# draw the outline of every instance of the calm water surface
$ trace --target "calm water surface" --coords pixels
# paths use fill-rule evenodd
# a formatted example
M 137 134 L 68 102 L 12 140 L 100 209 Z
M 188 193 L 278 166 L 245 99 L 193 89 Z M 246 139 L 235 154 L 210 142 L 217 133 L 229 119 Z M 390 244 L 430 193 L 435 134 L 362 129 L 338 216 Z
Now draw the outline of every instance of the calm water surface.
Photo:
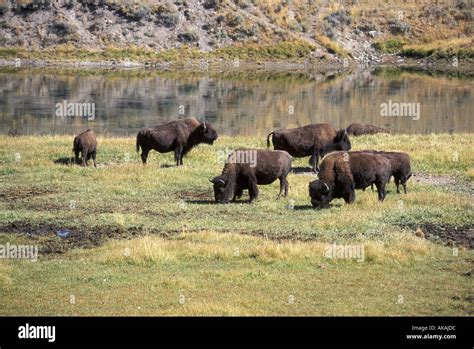
M 94 71 L 19 69 L 0 69 L 0 133 L 5 134 L 12 132 L 23 134 L 73 134 L 86 128 L 93 128 L 98 134 L 132 135 L 145 126 L 153 125 L 188 116 L 203 118 L 213 123 L 220 134 L 263 136 L 274 129 L 295 127 L 313 123 L 329 123 L 339 128 L 354 122 L 363 122 L 388 128 L 394 133 L 445 133 L 474 132 L 474 117 L 473 80 L 430 76 L 412 73 L 382 70 L 374 71 L 361 71 L 328 79 L 300 73 L 214 73 L 207 75 L 187 73 L 161 73 L 146 71 Z M 70 103 L 95 103 L 95 120 L 82 116 L 57 116 L 54 107 L 65 100 Z M 420 113 L 418 121 L 411 116 L 381 116 L 381 105 L 390 101 L 397 103 L 419 103 Z

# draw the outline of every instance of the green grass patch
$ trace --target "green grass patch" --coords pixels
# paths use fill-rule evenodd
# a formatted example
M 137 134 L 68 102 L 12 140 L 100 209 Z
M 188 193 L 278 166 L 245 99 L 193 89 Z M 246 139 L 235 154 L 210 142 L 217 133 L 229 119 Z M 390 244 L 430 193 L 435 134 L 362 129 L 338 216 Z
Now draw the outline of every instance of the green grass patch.
M 175 49 L 158 51 L 139 47 L 128 47 L 126 48 L 111 46 L 103 50 L 89 50 L 78 48 L 72 45 L 60 45 L 42 50 L 29 50 L 22 48 L 0 48 L 0 58 L 7 59 L 32 59 L 69 62 L 78 61 L 88 61 L 95 62 L 115 60 L 120 61 L 129 60 L 139 62 L 168 62 L 180 64 L 186 63 L 190 60 L 198 60 L 203 59 L 211 61 L 228 60 L 240 59 L 246 61 L 271 61 L 284 59 L 291 61 L 300 61 L 307 57 L 315 47 L 311 44 L 303 41 L 286 41 L 281 43 L 263 45 L 243 44 L 221 48 L 208 52 L 204 52 L 195 47 L 185 45 L 181 48 Z
M 40 246 L 39 262 L 0 259 L 0 315 L 468 315 L 473 313 L 469 298 L 471 280 L 463 274 L 472 267 L 472 251 L 459 246 L 457 253 L 442 241 L 435 243 L 415 235 L 415 228 L 429 224 L 472 228 L 474 213 L 471 193 L 456 190 L 456 185 L 417 183 L 414 177 L 408 182 L 409 194 L 396 194 L 393 182 L 388 185 L 389 192 L 383 204 L 377 202 L 376 193 L 369 190 L 357 191 L 355 204 L 347 205 L 341 200 L 335 200 L 331 209 L 316 211 L 311 208 L 307 184 L 316 178 L 313 174 L 289 174 L 289 198 L 277 201 L 278 183 L 260 187 L 260 198 L 253 204 L 242 202 L 226 205 L 214 205 L 212 187 L 207 179 L 220 173 L 223 165 L 217 162 L 218 152 L 239 147 L 265 147 L 265 139 L 221 136 L 213 146 L 201 145 L 191 151 L 180 168 L 173 167 L 172 154 L 150 153 L 148 165 L 143 167 L 135 151 L 134 138 L 98 136 L 98 169 L 69 165 L 73 136 L 40 136 L 0 137 L 0 243 L 33 244 Z M 370 148 L 405 151 L 411 154 L 413 171 L 452 177 L 461 182 L 472 175 L 474 135 L 470 134 L 442 135 L 378 135 L 353 138 L 354 150 Z M 325 250 L 332 243 L 364 246 L 364 260 L 326 258 Z M 293 166 L 297 168 L 307 167 L 307 159 L 295 159 Z M 61 239 L 55 232 L 67 228 L 71 235 Z
M 392 39 L 394 38 L 383 41 L 382 41 L 374 43 L 373 46 L 378 50 L 384 53 L 396 53 L 400 52 L 403 47 L 407 44 L 406 42 L 398 39 Z

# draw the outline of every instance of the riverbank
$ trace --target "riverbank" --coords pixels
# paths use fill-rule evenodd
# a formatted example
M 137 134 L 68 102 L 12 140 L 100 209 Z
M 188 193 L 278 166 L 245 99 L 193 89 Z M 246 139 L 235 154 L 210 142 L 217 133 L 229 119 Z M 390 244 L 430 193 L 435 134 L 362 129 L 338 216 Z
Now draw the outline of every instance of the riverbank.
M 186 157 L 182 168 L 173 167 L 172 155 L 151 153 L 147 167 L 142 166 L 134 148 L 134 138 L 99 136 L 98 168 L 84 168 L 71 164 L 72 136 L 0 136 L 0 174 L 3 183 L 0 194 L 0 244 L 38 245 L 38 262 L 0 259 L 1 315 L 8 315 L 283 315 L 472 315 L 471 278 L 473 255 L 473 154 L 474 138 L 472 134 L 452 135 L 376 135 L 352 139 L 354 149 L 375 149 L 409 151 L 415 176 L 408 183 L 409 194 L 396 194 L 392 182 L 384 204 L 377 203 L 375 192 L 357 191 L 356 202 L 350 206 L 337 199 L 329 210 L 316 211 L 311 208 L 307 191 L 308 183 L 316 177 L 307 170 L 307 159 L 295 159 L 289 179 L 289 198 L 277 201 L 278 183 L 260 187 L 260 199 L 252 205 L 243 202 L 216 206 L 208 178 L 221 172 L 222 166 L 217 160 L 221 151 L 241 146 L 265 148 L 265 139 L 221 136 L 214 146 L 199 146 Z M 327 258 L 328 245 L 351 245 L 364 252 L 363 262 L 352 258 Z

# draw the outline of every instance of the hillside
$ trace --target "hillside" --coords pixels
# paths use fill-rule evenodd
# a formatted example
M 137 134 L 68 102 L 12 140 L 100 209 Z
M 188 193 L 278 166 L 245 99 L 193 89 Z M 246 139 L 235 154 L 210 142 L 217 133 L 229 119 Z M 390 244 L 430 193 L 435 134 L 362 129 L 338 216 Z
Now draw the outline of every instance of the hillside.
M 221 52 L 230 47 L 257 47 L 288 42 L 304 48 L 295 52 L 283 52 L 283 57 L 294 58 L 333 58 L 337 55 L 339 60 L 347 58 L 360 64 L 380 61 L 383 53 L 403 52 L 409 56 L 424 57 L 446 50 L 442 56 L 473 57 L 472 44 L 472 10 L 469 0 L 435 1 L 396 0 L 391 2 L 362 0 L 335 1 L 309 0 L 280 1 L 272 0 L 179 0 L 151 1 L 77 0 L 4 0 L 0 7 L 0 58 L 24 57 L 26 53 L 55 49 L 80 49 L 84 52 L 132 49 L 136 53 L 138 49 L 150 55 L 176 49 L 193 48 L 200 52 Z

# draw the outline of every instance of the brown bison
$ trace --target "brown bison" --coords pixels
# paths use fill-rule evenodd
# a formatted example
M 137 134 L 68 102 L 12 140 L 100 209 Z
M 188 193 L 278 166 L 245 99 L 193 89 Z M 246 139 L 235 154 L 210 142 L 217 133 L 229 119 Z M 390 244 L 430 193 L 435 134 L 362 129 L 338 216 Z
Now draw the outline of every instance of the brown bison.
M 390 133 L 390 131 L 386 129 L 371 125 L 359 123 L 351 123 L 347 128 L 347 133 L 350 135 L 355 136 L 359 136 L 368 134 L 385 133 Z
M 96 161 L 97 143 L 96 136 L 93 130 L 89 129 L 84 131 L 78 135 L 74 138 L 73 147 L 73 151 L 75 155 L 75 162 L 79 164 L 79 153 L 81 153 L 82 159 L 82 166 L 88 166 L 88 161 L 92 156 L 94 167 L 97 167 Z
M 335 198 L 343 198 L 347 204 L 355 201 L 355 189 L 364 189 L 372 184 L 376 185 L 378 193 L 378 200 L 383 201 L 385 197 L 385 186 L 391 174 L 391 166 L 389 160 L 380 155 L 360 152 L 335 152 L 328 155 L 323 159 L 319 175 L 319 179 L 314 181 L 309 184 L 309 192 L 313 207 L 318 208 L 328 207 L 331 200 Z
M 215 200 L 219 203 L 228 203 L 231 198 L 234 201 L 242 196 L 243 190 L 249 189 L 250 202 L 258 198 L 258 185 L 265 185 L 273 183 L 278 178 L 280 182 L 280 190 L 277 199 L 279 199 L 283 190 L 286 198 L 288 191 L 288 182 L 286 178 L 291 169 L 291 164 L 292 158 L 286 151 L 278 151 L 255 149 L 238 149 L 229 155 L 221 175 L 209 180 L 213 183 Z
M 142 149 L 141 157 L 143 164 L 146 164 L 149 151 L 153 149 L 161 153 L 174 151 L 174 156 L 177 166 L 183 165 L 183 158 L 192 148 L 201 143 L 212 144 L 218 138 L 218 134 L 213 128 L 211 124 L 205 121 L 201 122 L 196 119 L 191 117 L 156 126 L 148 127 L 141 129 L 137 135 L 136 146 L 137 152 Z
M 389 152 L 370 150 L 363 150 L 362 152 L 370 153 L 374 154 L 378 154 L 385 157 L 390 161 L 391 167 L 391 174 L 394 178 L 397 190 L 397 193 L 400 193 L 399 186 L 401 183 L 406 195 L 407 191 L 406 183 L 412 175 L 411 168 L 410 157 L 407 153 L 399 152 Z
M 273 135 L 272 140 L 275 150 L 284 150 L 294 157 L 303 157 L 310 156 L 309 163 L 316 173 L 319 169 L 318 165 L 319 157 L 322 157 L 328 153 L 337 150 L 342 150 L 347 151 L 351 149 L 351 144 L 345 129 L 337 131 L 329 124 L 313 124 L 293 129 L 279 130 L 271 132 L 267 137 L 267 147 L 270 147 L 270 135 Z

